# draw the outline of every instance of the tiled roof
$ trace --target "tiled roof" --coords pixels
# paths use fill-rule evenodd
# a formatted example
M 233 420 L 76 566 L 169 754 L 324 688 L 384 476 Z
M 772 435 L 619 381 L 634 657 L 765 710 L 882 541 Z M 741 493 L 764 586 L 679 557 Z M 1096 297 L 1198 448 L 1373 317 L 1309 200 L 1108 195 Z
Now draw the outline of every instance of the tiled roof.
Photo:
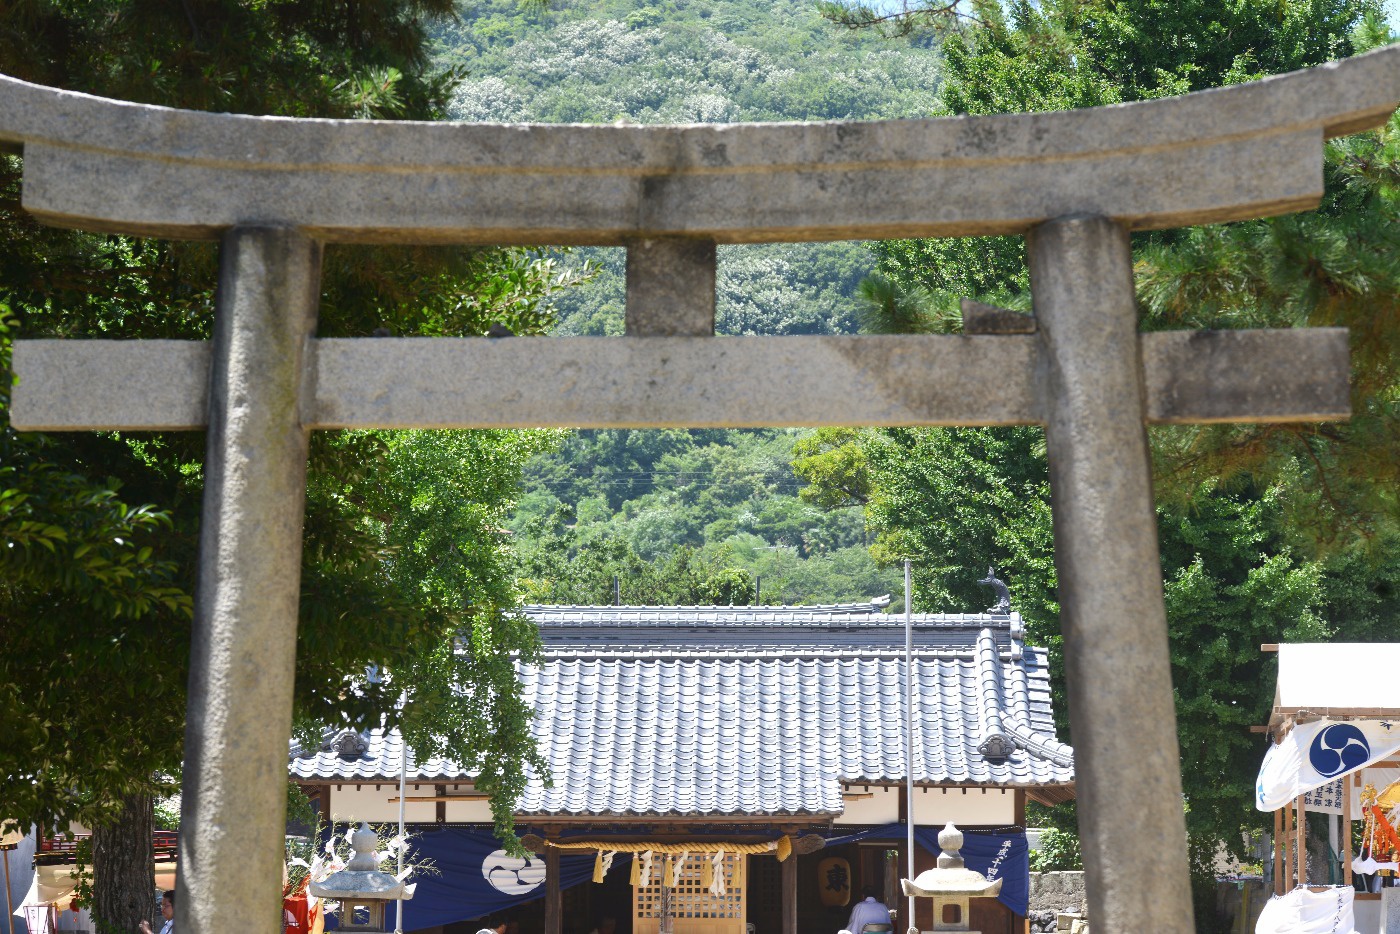
M 543 648 L 540 664 L 519 668 L 526 700 L 534 706 L 536 739 L 553 775 L 553 787 L 533 779 L 516 809 L 521 813 L 640 815 L 840 813 L 842 783 L 896 782 L 904 780 L 905 714 L 903 618 L 879 612 L 885 603 L 826 607 L 526 607 L 525 612 L 540 625 Z M 1045 652 L 1022 644 L 1024 629 L 1018 616 L 916 614 L 914 618 L 916 661 L 915 781 L 922 784 L 1030 786 L 1073 782 L 1072 750 L 1054 738 Z M 400 737 L 374 733 L 341 737 L 346 749 L 291 750 L 291 774 L 304 780 L 398 778 Z M 452 763 L 432 759 L 419 765 L 410 753 L 408 780 L 466 780 Z

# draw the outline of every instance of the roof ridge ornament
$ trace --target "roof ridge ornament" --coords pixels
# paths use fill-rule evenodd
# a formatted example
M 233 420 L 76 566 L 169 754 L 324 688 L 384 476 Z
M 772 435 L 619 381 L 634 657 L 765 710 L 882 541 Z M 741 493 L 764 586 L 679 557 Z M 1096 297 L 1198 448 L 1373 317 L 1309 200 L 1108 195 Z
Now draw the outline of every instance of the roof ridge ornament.
M 999 616 L 1006 616 L 1010 614 L 1011 604 L 1009 590 L 1004 582 L 996 577 L 994 566 L 989 566 L 986 577 L 976 582 L 982 585 L 991 587 L 998 598 L 996 604 L 986 610 L 988 614 Z
M 339 758 L 349 761 L 357 760 L 366 754 L 369 744 L 364 735 L 357 730 L 347 727 L 338 733 L 321 748 L 328 750 L 334 750 Z

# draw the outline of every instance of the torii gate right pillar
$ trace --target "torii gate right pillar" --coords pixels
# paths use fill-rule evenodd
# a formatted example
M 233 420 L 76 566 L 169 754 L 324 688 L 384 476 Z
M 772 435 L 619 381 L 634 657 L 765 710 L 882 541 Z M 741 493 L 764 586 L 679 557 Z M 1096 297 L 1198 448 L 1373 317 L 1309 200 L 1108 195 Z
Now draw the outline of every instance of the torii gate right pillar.
M 1145 419 L 1146 407 L 1128 233 L 1122 225 L 1103 217 L 1074 217 L 1045 222 L 1029 232 L 1028 251 L 1035 314 L 1044 349 L 1047 451 L 1052 494 L 1054 539 L 1072 735 L 1077 761 L 1077 791 L 1087 891 L 1095 929 L 1112 932 L 1151 929 L 1185 934 L 1194 931 L 1167 632 Z

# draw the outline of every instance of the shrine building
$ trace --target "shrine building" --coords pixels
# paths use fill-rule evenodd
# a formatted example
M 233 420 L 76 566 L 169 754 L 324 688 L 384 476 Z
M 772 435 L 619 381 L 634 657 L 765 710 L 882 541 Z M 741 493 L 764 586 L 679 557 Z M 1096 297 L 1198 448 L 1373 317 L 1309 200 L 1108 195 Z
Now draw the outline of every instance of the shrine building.
M 438 874 L 419 877 L 416 897 L 405 903 L 404 931 L 475 932 L 479 918 L 505 910 L 526 932 L 587 934 L 611 916 L 620 934 L 656 934 L 666 913 L 674 934 L 783 934 L 839 931 L 867 886 L 902 915 L 906 903 L 898 893 L 907 831 L 905 631 L 903 615 L 888 613 L 889 596 L 863 603 L 820 606 L 529 606 L 523 610 L 539 627 L 542 648 L 538 664 L 518 666 L 525 699 L 535 710 L 534 735 L 553 778 L 548 786 L 535 775 L 515 808 L 519 830 L 536 859 L 511 858 L 491 834 L 491 811 L 470 774 L 439 758 L 419 761 L 394 732 L 329 732 L 320 748 L 290 748 L 289 771 L 328 821 L 397 822 L 400 770 L 406 778 L 405 819 Z M 1046 650 L 1026 644 L 1024 623 L 1015 612 L 913 615 L 915 692 L 913 817 L 918 871 L 933 865 L 938 831 L 949 821 L 968 833 L 963 853 L 969 867 L 1006 879 L 999 897 L 973 900 L 969 927 L 987 934 L 1024 932 L 1027 893 L 1026 802 L 1054 805 L 1074 797 L 1073 750 L 1055 737 Z M 927 903 L 915 919 L 921 931 L 935 927 Z

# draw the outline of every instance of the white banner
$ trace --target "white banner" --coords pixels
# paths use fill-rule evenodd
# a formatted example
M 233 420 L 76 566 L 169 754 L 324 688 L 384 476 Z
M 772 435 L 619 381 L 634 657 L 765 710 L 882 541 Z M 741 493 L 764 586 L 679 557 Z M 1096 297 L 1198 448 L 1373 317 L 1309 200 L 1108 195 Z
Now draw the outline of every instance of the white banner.
M 1355 891 L 1349 887 L 1330 888 L 1322 892 L 1315 892 L 1299 887 L 1281 896 L 1274 896 L 1267 902 L 1256 924 L 1255 934 L 1355 934 L 1353 901 Z
M 1393 721 L 1338 721 L 1323 720 L 1296 726 L 1279 744 L 1270 746 L 1263 761 L 1256 786 L 1256 809 L 1267 812 L 1279 809 L 1297 797 L 1382 759 L 1400 748 L 1400 725 Z

